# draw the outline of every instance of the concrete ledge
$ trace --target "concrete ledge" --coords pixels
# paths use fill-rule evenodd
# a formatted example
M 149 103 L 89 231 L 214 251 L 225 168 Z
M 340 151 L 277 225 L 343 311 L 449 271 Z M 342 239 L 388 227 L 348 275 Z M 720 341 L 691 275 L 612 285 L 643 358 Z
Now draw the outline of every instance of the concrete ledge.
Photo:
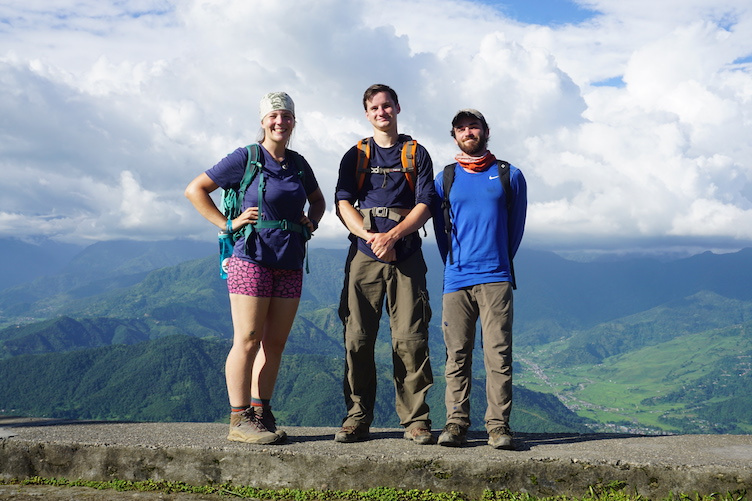
M 562 494 L 583 496 L 589 487 L 620 482 L 628 492 L 655 499 L 673 493 L 752 492 L 752 436 L 722 435 L 646 436 L 598 434 L 588 435 L 519 434 L 515 438 L 516 451 L 499 451 L 486 446 L 484 432 L 470 433 L 468 447 L 455 449 L 436 446 L 420 446 L 403 439 L 401 430 L 385 429 L 373 430 L 371 441 L 352 444 L 333 443 L 334 428 L 285 428 L 290 437 L 285 445 L 265 446 L 226 442 L 227 425 L 212 423 L 121 423 L 39 420 L 0 418 L 0 474 L 3 478 L 52 477 L 91 480 L 170 480 L 196 485 L 225 483 L 275 489 L 284 488 L 345 490 L 378 487 L 462 492 L 471 498 L 479 498 L 485 489 L 521 491 L 540 496 Z

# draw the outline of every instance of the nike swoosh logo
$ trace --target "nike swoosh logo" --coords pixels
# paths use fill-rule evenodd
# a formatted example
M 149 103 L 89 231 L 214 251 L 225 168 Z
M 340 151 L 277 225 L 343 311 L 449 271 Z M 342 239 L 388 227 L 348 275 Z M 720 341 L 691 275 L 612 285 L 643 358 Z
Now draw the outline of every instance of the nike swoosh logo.
M 490 181 L 491 180 L 500 178 L 499 177 L 498 174 L 497 176 L 489 176 Z

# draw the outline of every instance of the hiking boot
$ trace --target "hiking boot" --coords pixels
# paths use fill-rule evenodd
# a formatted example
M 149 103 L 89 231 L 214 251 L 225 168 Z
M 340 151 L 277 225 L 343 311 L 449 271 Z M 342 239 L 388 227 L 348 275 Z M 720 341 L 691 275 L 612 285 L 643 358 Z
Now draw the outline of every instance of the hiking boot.
M 415 427 L 404 432 L 404 439 L 411 440 L 416 443 L 421 445 L 434 444 L 434 439 L 431 433 L 430 429 L 423 427 Z
M 336 433 L 334 438 L 335 442 L 348 443 L 370 440 L 370 435 L 369 426 L 361 423 L 353 426 L 344 426 Z
M 496 449 L 514 450 L 511 432 L 508 426 L 499 426 L 488 432 L 488 445 Z
M 253 406 L 254 412 L 258 421 L 270 432 L 274 433 L 279 437 L 280 441 L 286 440 L 287 436 L 286 432 L 283 430 L 278 430 L 276 426 L 276 421 L 271 409 L 271 406 Z
M 467 428 L 455 423 L 447 423 L 444 428 L 438 439 L 438 444 L 442 446 L 457 447 L 461 446 L 467 443 Z
M 281 441 L 278 435 L 266 429 L 264 425 L 259 421 L 253 409 L 249 408 L 241 412 L 235 412 L 231 413 L 230 420 L 229 433 L 227 439 L 231 441 L 260 444 L 274 444 Z

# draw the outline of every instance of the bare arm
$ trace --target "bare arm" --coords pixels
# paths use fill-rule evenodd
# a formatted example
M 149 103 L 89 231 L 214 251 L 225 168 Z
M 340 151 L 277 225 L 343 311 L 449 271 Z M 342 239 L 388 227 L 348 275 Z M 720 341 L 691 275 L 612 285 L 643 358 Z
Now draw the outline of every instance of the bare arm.
M 218 188 L 218 185 L 212 181 L 206 173 L 200 173 L 186 188 L 185 195 L 201 215 L 214 225 L 221 229 L 226 229 L 227 219 L 216 206 L 209 195 Z M 247 208 L 239 217 L 233 220 L 232 229 L 236 230 L 247 224 L 257 221 L 258 211 L 257 207 Z
M 326 203 L 323 194 L 319 188 L 318 188 L 308 196 L 309 207 L 308 214 L 301 217 L 300 224 L 308 226 L 310 231 L 314 232 L 325 212 L 326 208 Z
M 363 218 L 359 211 L 347 200 L 341 200 L 337 202 L 337 215 L 350 232 L 354 235 L 367 241 L 373 233 L 369 232 L 363 228 Z

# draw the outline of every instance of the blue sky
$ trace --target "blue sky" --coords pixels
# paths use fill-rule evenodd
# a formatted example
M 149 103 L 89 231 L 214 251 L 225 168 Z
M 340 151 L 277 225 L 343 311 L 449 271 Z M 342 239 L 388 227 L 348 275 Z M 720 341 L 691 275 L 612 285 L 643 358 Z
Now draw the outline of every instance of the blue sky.
M 269 90 L 286 90 L 296 102 L 298 122 L 291 147 L 310 160 L 330 207 L 311 246 L 345 246 L 346 233 L 330 205 L 342 153 L 370 131 L 359 100 L 365 87 L 378 81 L 392 85 L 401 95 L 400 128 L 424 144 L 438 167 L 450 162 L 457 150 L 446 130 L 455 110 L 469 106 L 483 110 L 492 128 L 491 151 L 521 168 L 529 185 L 529 213 L 524 245 L 559 251 L 629 252 L 732 250 L 752 246 L 752 11 L 748 0 L 617 0 L 500 2 L 459 0 L 253 0 L 129 0 L 124 2 L 85 0 L 31 1 L 0 4 L 0 167 L 0 236 L 44 237 L 79 243 L 126 238 L 153 240 L 189 237 L 213 242 L 216 232 L 187 202 L 182 193 L 187 182 L 237 147 L 253 141 L 258 131 L 257 102 Z
M 583 22 L 597 14 L 595 11 L 584 8 L 574 2 L 563 0 L 529 0 L 505 1 L 486 0 L 482 2 L 497 9 L 503 14 L 520 22 L 529 24 L 550 25 L 577 24 Z

